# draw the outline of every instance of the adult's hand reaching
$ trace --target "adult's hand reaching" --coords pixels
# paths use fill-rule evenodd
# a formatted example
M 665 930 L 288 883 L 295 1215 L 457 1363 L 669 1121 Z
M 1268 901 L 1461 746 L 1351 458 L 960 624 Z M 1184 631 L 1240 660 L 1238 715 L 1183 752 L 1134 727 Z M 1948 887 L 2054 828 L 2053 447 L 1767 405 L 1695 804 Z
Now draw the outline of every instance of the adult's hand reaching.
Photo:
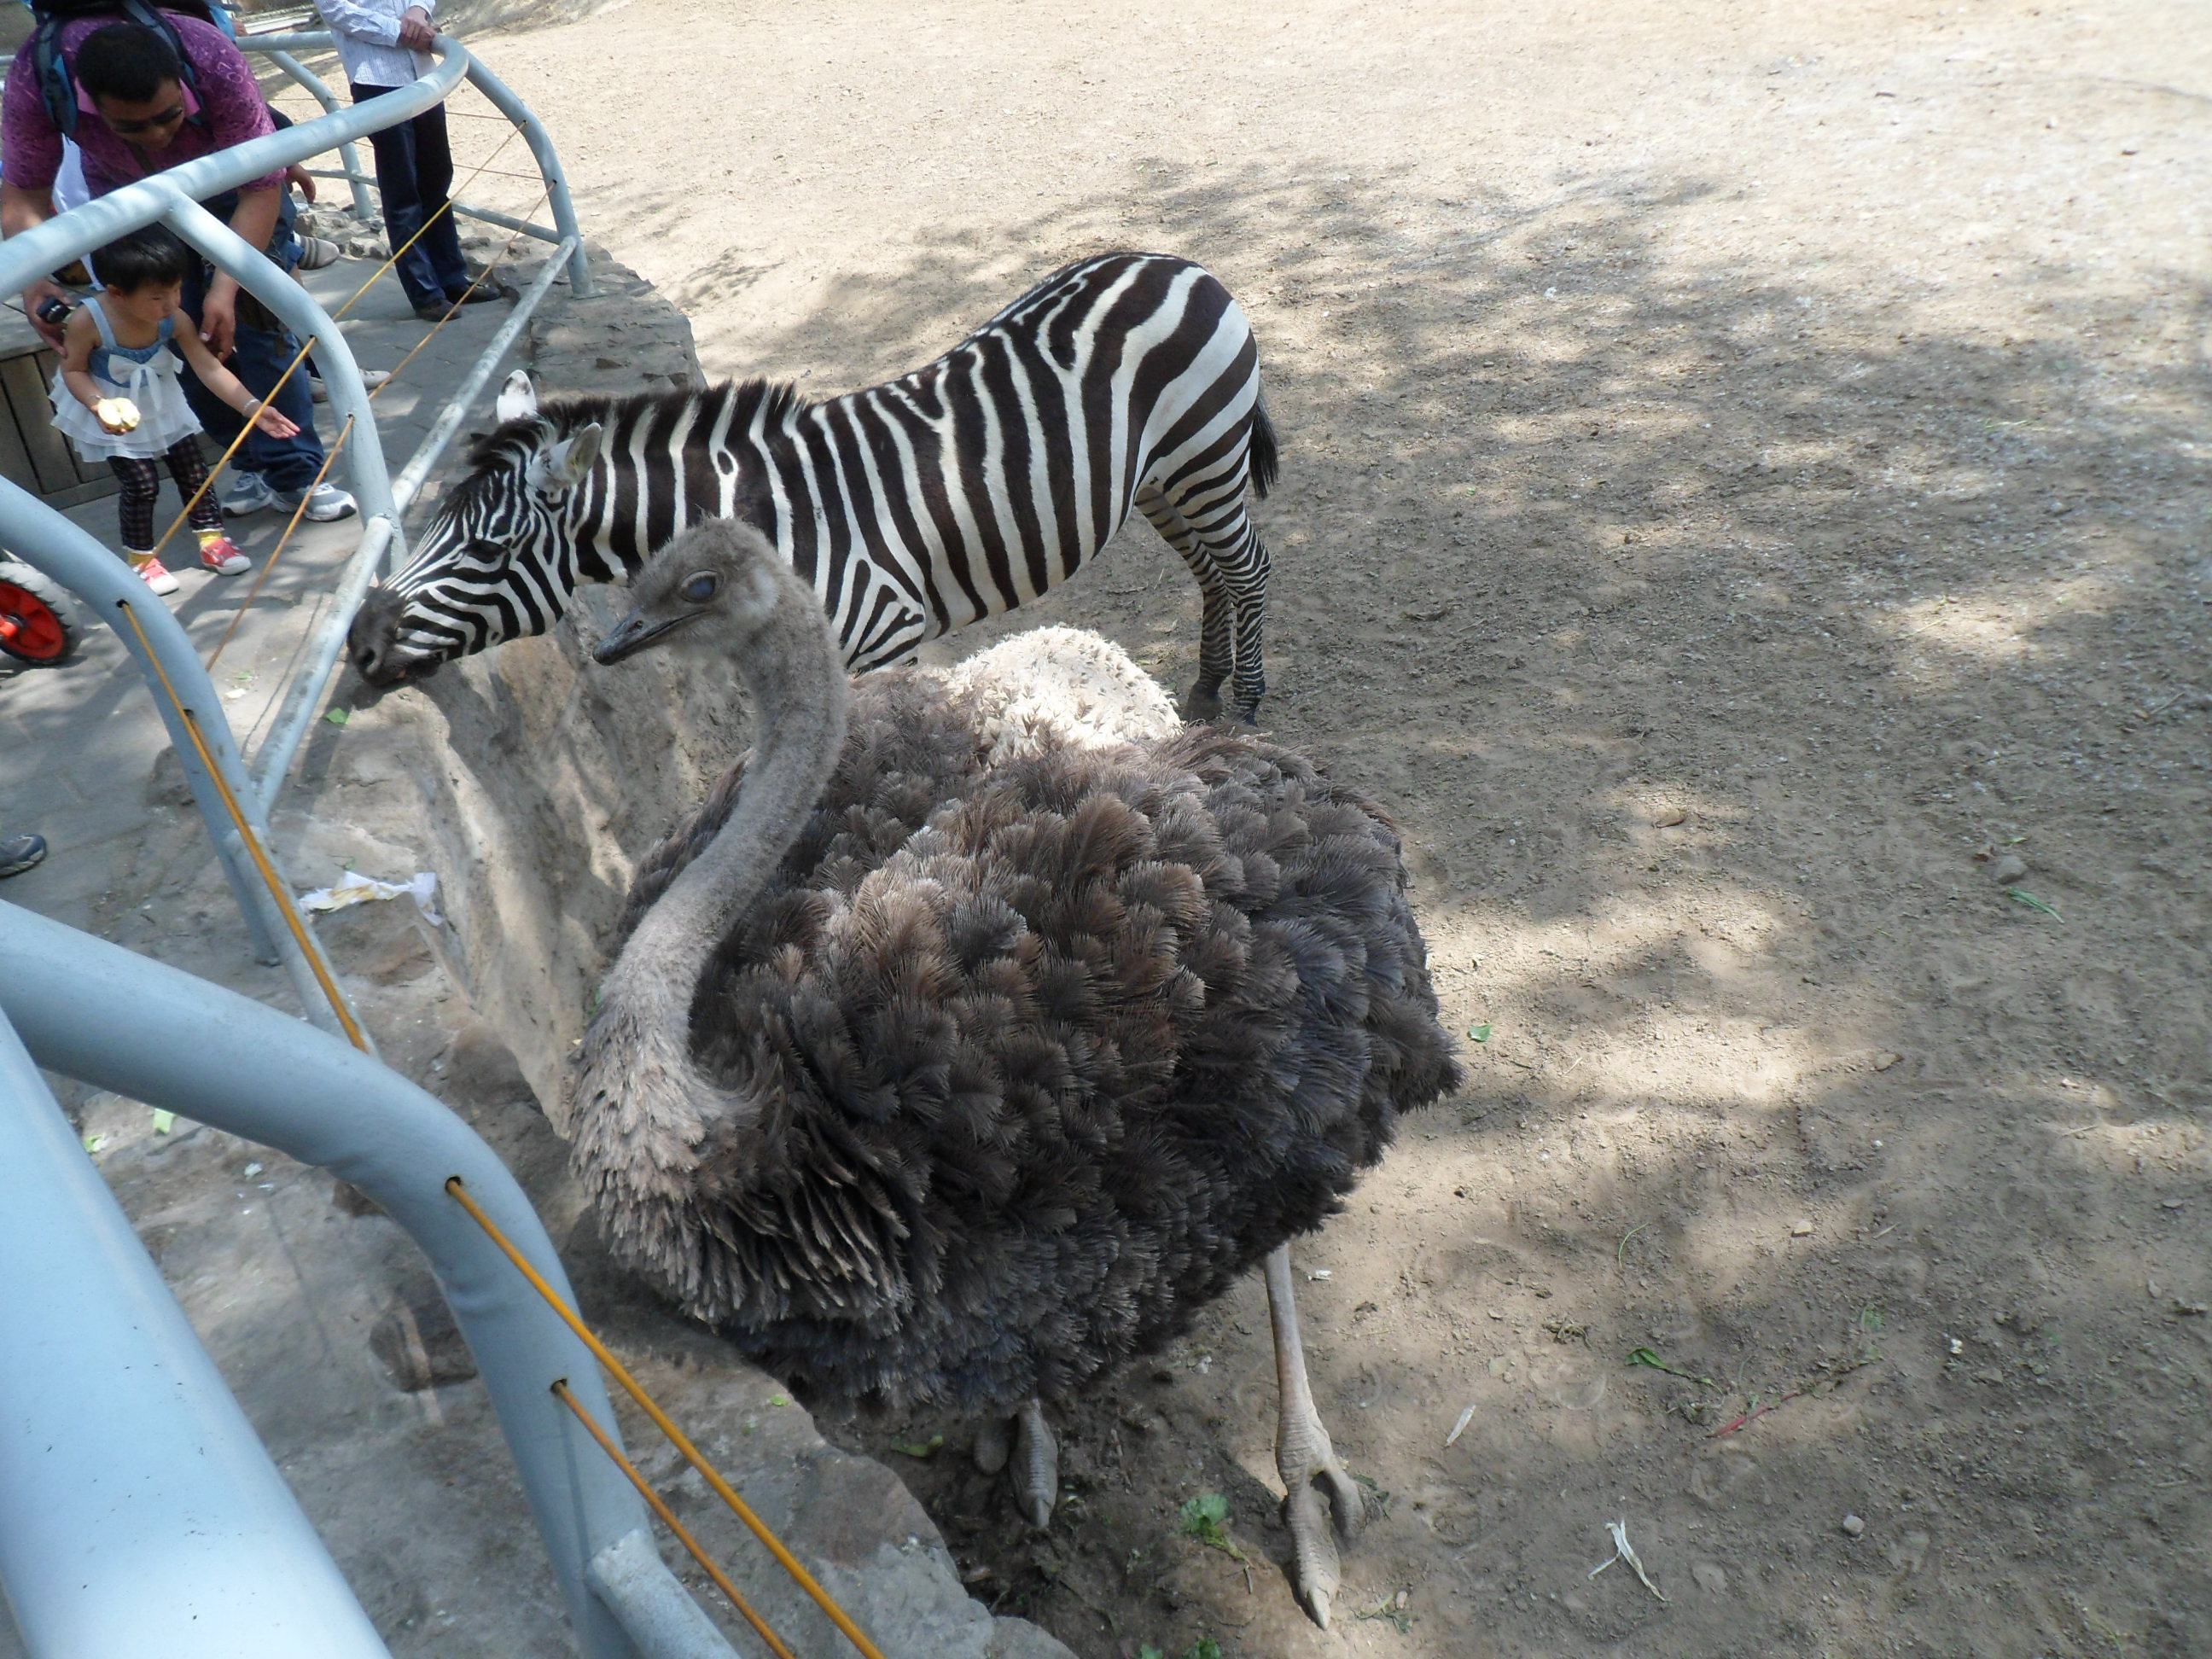
M 211 286 L 203 305 L 200 334 L 210 354 L 219 362 L 230 355 L 235 342 L 237 293 L 236 283 L 221 281 Z
M 419 7 L 410 7 L 404 14 L 398 26 L 398 45 L 411 51 L 424 52 L 430 50 L 436 31 L 430 23 L 428 14 Z
M 41 279 L 25 289 L 21 296 L 25 315 L 42 338 L 56 351 L 60 351 L 63 344 L 63 329 L 43 319 L 39 316 L 38 307 L 53 299 L 71 300 L 68 292 L 48 280 Z

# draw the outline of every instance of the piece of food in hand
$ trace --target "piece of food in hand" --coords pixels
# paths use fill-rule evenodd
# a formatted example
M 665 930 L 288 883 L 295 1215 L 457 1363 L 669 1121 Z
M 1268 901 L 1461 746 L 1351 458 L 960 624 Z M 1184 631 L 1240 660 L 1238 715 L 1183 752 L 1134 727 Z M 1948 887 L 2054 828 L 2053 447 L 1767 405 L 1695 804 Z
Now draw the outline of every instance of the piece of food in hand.
M 116 398 L 100 400 L 94 410 L 96 417 L 106 430 L 118 434 L 136 429 L 141 420 L 140 412 L 134 402 L 127 398 Z

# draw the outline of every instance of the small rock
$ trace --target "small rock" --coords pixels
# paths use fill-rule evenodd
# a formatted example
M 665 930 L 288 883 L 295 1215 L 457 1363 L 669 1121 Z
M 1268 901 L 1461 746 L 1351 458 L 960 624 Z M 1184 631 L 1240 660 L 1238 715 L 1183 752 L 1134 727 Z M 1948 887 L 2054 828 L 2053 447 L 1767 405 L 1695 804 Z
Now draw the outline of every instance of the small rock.
M 1702 1562 L 1693 1564 L 1691 1569 L 1692 1577 L 1702 1591 L 1717 1596 L 1725 1594 L 1728 1583 L 1727 1576 L 1723 1569 L 1715 1564 Z
M 1497 1308 L 1489 1308 L 1487 1311 L 1487 1316 L 1492 1321 L 1502 1321 L 1504 1317 L 1504 1310 Z
M 1877 1054 L 1871 1061 L 1871 1069 L 1876 1073 L 1886 1072 L 1899 1063 L 1901 1056 L 1895 1052 L 1884 1050 Z
M 1791 1224 L 1790 1234 L 1792 1237 L 1802 1237 L 1809 1236 L 1814 1231 L 1814 1224 L 1810 1218 L 1801 1218 Z
M 1995 861 L 1991 867 L 1992 876 L 2001 884 L 2008 884 L 2019 880 L 2027 873 L 2027 866 L 2024 860 L 2015 854 L 2008 854 Z
M 1841 1529 L 1847 1536 L 1856 1539 L 1864 1535 L 1867 1524 L 1864 1520 L 1855 1514 L 1846 1514 L 1841 1523 Z
M 1669 809 L 1658 813 L 1653 819 L 1655 827 L 1664 828 L 1677 827 L 1686 823 L 1688 815 L 1686 811 L 1680 809 Z

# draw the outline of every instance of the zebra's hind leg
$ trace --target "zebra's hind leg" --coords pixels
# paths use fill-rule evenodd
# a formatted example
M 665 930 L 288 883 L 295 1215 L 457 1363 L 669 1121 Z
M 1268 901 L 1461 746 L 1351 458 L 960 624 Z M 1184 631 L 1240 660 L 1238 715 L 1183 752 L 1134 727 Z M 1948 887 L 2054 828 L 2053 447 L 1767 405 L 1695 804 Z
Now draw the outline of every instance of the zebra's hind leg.
M 1262 661 L 1263 623 L 1271 558 L 1244 509 L 1245 473 L 1241 464 L 1229 477 L 1191 480 L 1169 505 L 1211 571 L 1207 624 L 1209 641 L 1217 624 L 1212 602 L 1217 588 L 1225 600 L 1217 623 L 1227 638 L 1229 664 L 1233 665 L 1231 693 L 1238 718 L 1253 724 L 1267 689 Z M 1194 571 L 1200 568 L 1197 559 L 1185 553 Z M 1201 684 L 1206 659 L 1201 652 Z
M 1219 690 L 1231 673 L 1235 660 L 1231 597 L 1209 553 L 1186 520 L 1157 489 L 1147 486 L 1137 495 L 1136 507 L 1191 570 L 1200 587 L 1202 606 L 1199 673 L 1182 709 L 1185 720 L 1200 723 L 1218 718 L 1222 711 Z

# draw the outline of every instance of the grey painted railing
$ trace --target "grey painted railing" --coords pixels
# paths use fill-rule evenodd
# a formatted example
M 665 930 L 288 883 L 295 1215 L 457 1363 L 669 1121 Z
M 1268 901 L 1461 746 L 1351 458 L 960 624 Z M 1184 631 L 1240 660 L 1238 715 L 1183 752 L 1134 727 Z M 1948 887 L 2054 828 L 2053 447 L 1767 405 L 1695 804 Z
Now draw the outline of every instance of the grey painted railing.
M 270 308 L 299 338 L 316 340 L 316 360 L 337 414 L 354 425 L 343 464 L 363 514 L 362 538 L 293 679 L 277 691 L 279 715 L 248 779 L 219 700 L 181 628 L 96 538 L 18 487 L 0 480 L 0 544 L 61 583 L 122 635 L 143 671 L 246 920 L 257 957 L 286 964 L 310 1018 L 334 1030 L 350 1018 L 305 921 L 260 879 L 256 854 L 268 859 L 267 813 L 331 681 L 351 617 L 383 562 L 395 567 L 405 553 L 400 517 L 557 275 L 566 274 L 574 294 L 589 293 L 587 260 L 559 158 L 541 122 L 498 78 L 453 40 L 438 38 L 432 67 L 413 83 L 364 103 L 340 108 L 322 91 L 331 112 L 149 177 L 60 215 L 0 245 L 0 294 L 12 293 L 128 232 L 159 220 L 168 224 Z M 395 492 L 368 393 L 349 344 L 326 311 L 304 289 L 198 205 L 198 202 L 421 112 L 446 98 L 465 76 L 523 132 L 544 177 L 558 241 L 554 254 L 459 390 L 449 398 Z M 331 46 L 327 33 L 249 35 L 240 45 L 278 58 Z M 201 764 L 185 725 L 187 714 L 206 741 L 210 765 Z M 224 794 L 238 804 L 244 823 L 233 819 Z
M 442 1104 L 364 1054 L 258 1003 L 3 902 L 0 908 L 0 1323 L 9 1346 L 0 1371 L 0 1580 L 34 1656 L 109 1654 L 201 1659 L 249 1653 L 274 1659 L 370 1659 L 385 1652 L 30 1063 L 280 1150 L 341 1176 L 372 1199 L 423 1249 L 478 1365 L 584 1651 L 593 1659 L 732 1659 L 731 1651 L 658 1558 L 639 1497 L 550 1390 L 558 1381 L 611 1433 L 616 1421 L 592 1356 L 445 1188 L 453 1176 L 559 1294 L 574 1304 L 562 1267 L 528 1200 L 494 1152 Z

